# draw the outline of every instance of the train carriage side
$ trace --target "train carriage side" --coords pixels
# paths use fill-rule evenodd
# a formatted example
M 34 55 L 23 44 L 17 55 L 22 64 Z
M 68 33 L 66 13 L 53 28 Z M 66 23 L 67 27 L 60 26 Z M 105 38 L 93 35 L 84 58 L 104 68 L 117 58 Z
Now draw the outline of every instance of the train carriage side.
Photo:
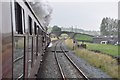
M 1 4 L 2 8 L 0 12 L 1 13 L 3 14 L 1 14 L 2 20 L 2 26 L 1 25 L 0 27 L 2 27 L 1 29 L 2 29 L 0 33 L 2 36 L 0 38 L 1 42 L 2 41 L 1 43 L 2 47 L 1 45 L 2 49 L 2 52 L 0 53 L 2 56 L 2 65 L 0 65 L 2 67 L 2 71 L 0 72 L 1 76 L 1 78 L 12 78 L 12 27 L 11 12 L 11 4 L 8 2 L 2 2 Z
M 41 46 L 40 45 L 42 45 L 41 41 L 43 37 L 44 37 L 42 33 L 38 33 L 41 32 L 43 32 L 43 28 L 42 27 L 38 21 L 35 17 L 35 16 L 31 11 L 29 7 L 28 3 L 21 2 L 23 3 L 19 3 L 19 7 L 20 5 L 21 7 L 24 11 L 25 15 L 25 20 L 24 18 L 25 22 L 25 26 L 23 31 L 25 31 L 24 33 L 26 34 L 25 49 L 25 53 L 24 57 L 25 55 L 25 61 L 24 59 L 25 64 L 26 65 L 24 65 L 26 69 L 23 69 L 26 71 L 24 71 L 26 75 L 23 76 L 28 77 L 36 78 L 35 73 L 36 75 L 39 67 L 40 61 L 42 58 L 43 50 L 45 49 L 41 49 L 45 47 L 43 46 L 45 45 Z M 39 44 L 39 46 L 41 47 L 38 47 L 38 42 Z
M 1 11 L 0 15 L 1 19 L 0 17 L 0 45 L 2 45 L 2 3 L 0 3 L 0 13 Z M 2 79 L 2 46 L 0 46 L 0 80 Z
M 16 2 L 2 2 L 2 32 L 2 44 L 3 42 L 2 51 L 2 70 L 1 75 L 2 73 L 2 78 L 36 78 L 36 76 L 39 66 L 40 62 L 42 59 L 43 53 L 45 48 L 44 47 L 46 46 L 44 41 L 43 43 L 43 39 L 45 42 L 46 30 L 45 32 L 39 21 L 30 7 L 30 5 L 26 2 L 23 1 L 19 2 L 16 0 Z

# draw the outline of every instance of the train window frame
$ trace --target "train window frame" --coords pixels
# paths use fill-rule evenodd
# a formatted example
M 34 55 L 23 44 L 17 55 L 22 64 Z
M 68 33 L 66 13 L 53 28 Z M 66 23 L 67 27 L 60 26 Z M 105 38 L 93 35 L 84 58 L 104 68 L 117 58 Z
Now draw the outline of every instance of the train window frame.
M 34 33 L 36 36 L 37 32 L 37 25 L 35 21 L 34 23 Z
M 39 31 L 39 35 L 43 35 L 42 32 L 41 28 L 39 28 L 38 33 Z
M 17 34 L 23 34 L 23 30 L 24 32 L 23 28 L 24 30 L 23 26 L 23 22 L 24 14 L 24 9 L 20 6 L 18 2 L 14 2 L 15 6 L 15 30 Z
M 36 32 L 38 36 L 38 34 L 39 26 L 37 24 Z
M 35 29 L 34 26 L 34 19 L 32 22 L 32 35 L 34 35 L 35 34 L 34 29 Z
M 38 35 L 36 38 L 36 59 L 38 55 L 39 54 L 38 51 Z
M 40 27 L 38 26 L 40 25 L 37 25 L 36 30 L 37 35 L 42 35 L 42 31 Z
M 22 21 L 23 31 L 24 35 L 26 31 L 25 28 L 25 12 L 23 8 L 22 10 Z
M 28 15 L 28 23 L 29 35 L 32 35 L 33 31 L 32 30 L 32 21 L 33 21 L 31 17 Z
M 37 31 L 36 42 L 36 59 L 39 55 L 39 50 L 38 49 L 39 45 L 38 43 L 39 39 L 38 41 L 39 37 L 40 34 L 39 33 L 40 29 L 38 25 L 37 24 L 36 33 Z
M 23 73 L 22 71 L 23 75 L 22 73 L 19 77 L 16 78 L 19 79 L 26 77 L 25 76 L 25 63 L 26 59 L 25 61 L 26 53 L 25 55 L 26 51 L 25 53 L 26 45 L 25 47 L 26 41 L 26 37 L 25 36 L 15 35 L 13 39 L 13 52 L 12 59 L 13 57 L 12 63 L 12 67 L 13 65 L 12 70 L 13 74 L 12 72 L 12 78 L 14 78 L 14 74 L 13 76 L 14 72 L 13 69 L 14 71 L 14 63 L 15 63 L 21 60 L 21 59 L 16 60 L 18 59 L 14 60 L 14 49 L 15 45 L 14 40 L 15 42 L 15 37 L 19 37 L 23 38 L 24 43 L 23 44 L 24 48 L 23 51 L 24 49 L 23 54 Z
M 30 37 L 32 41 L 32 44 L 27 46 L 29 47 L 27 48 L 31 47 L 31 60 L 30 71 L 32 69 L 33 65 L 33 37 L 31 36 L 29 36 L 29 37 L 28 41 L 29 39 L 28 44 L 29 44 L 30 39 L 29 41 Z M 29 58 L 28 60 L 28 69 L 27 67 L 28 71 L 28 77 L 30 75 L 29 68 Z M 29 54 L 28 55 L 29 57 Z
M 36 57 L 37 53 L 36 49 L 37 45 L 36 47 L 37 43 L 36 41 L 37 41 L 36 38 L 37 40 L 37 36 L 36 35 L 33 39 L 33 63 L 34 63 L 36 62 L 37 56 Z M 33 64 L 33 65 L 34 65 L 34 64 Z

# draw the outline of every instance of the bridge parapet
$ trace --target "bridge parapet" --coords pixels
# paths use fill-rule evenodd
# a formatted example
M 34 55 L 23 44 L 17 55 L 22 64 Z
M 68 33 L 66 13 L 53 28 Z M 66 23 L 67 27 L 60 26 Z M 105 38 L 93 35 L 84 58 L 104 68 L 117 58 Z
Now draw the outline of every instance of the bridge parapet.
M 72 32 L 66 31 L 53 31 L 55 32 L 51 32 L 50 35 L 53 34 L 57 35 L 55 36 L 58 37 L 62 34 L 66 34 L 70 35 L 70 34 L 74 33 L 73 36 L 70 37 L 72 38 L 76 37 L 74 36 L 78 34 L 85 35 L 93 37 L 95 36 L 87 34 L 81 33 Z

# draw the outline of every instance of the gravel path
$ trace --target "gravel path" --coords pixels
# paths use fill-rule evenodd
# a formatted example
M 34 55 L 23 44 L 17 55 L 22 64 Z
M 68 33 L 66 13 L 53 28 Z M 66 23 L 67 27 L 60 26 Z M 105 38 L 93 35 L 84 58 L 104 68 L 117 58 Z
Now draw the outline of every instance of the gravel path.
M 51 47 L 50 49 L 49 47 L 43 59 L 43 62 L 39 69 L 38 74 L 38 78 L 61 78 L 61 76 L 59 72 L 59 69 L 56 62 L 54 55 L 54 53 L 50 51 L 54 50 L 54 47 Z

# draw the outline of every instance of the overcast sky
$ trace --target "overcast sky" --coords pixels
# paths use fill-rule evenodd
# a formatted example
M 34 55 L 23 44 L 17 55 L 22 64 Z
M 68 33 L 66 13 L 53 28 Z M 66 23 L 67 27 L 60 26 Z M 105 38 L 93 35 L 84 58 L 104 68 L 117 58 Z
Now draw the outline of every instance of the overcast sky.
M 66 2 L 59 2 L 60 1 L 58 0 L 58 2 L 51 2 L 50 3 L 53 9 L 52 18 L 50 25 L 51 26 L 56 25 L 64 27 L 70 27 L 72 26 L 86 30 L 99 30 L 100 28 L 100 24 L 103 18 L 104 17 L 108 17 L 116 19 L 118 18 L 118 2 L 115 0 L 115 2 L 111 0 L 112 1 L 100 2 L 102 1 L 94 2 L 96 1 L 91 2 L 85 1 L 87 2 L 82 1 L 84 2 L 76 2 L 78 1 L 73 2 L 75 1 L 69 2 L 70 1 Z

